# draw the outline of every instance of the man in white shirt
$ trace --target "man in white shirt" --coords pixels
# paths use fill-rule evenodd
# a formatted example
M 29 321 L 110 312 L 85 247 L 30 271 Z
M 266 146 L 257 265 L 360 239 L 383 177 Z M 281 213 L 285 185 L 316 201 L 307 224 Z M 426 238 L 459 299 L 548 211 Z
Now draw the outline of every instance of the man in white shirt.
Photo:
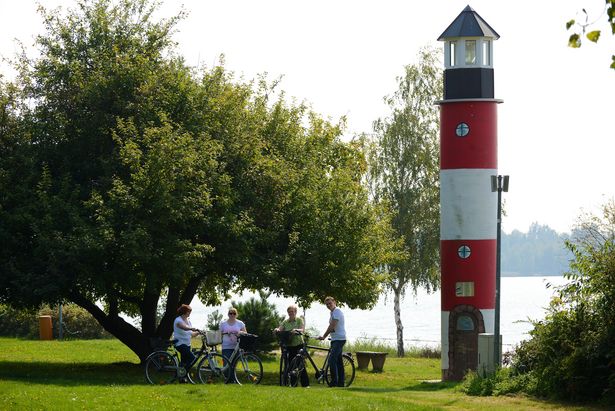
M 329 325 L 324 334 L 317 339 L 324 340 L 330 333 L 331 337 L 331 343 L 329 363 L 330 363 L 332 380 L 330 386 L 344 387 L 344 381 L 345 379 L 342 354 L 344 346 L 346 342 L 346 336 L 344 318 L 343 312 L 336 306 L 336 302 L 333 297 L 327 296 L 324 301 L 327 308 L 331 311 Z

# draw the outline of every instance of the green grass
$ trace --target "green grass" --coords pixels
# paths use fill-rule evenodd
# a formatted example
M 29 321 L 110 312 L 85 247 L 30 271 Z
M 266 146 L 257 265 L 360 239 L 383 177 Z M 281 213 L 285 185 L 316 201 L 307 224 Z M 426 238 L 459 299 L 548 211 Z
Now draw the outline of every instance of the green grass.
M 521 396 L 489 397 L 470 397 L 458 391 L 456 383 L 439 383 L 440 371 L 439 359 L 418 358 L 414 357 L 399 359 L 391 355 L 387 358 L 383 372 L 358 371 L 354 384 L 347 389 L 327 388 L 313 383 L 311 389 L 278 387 L 278 365 L 276 357 L 268 357 L 264 362 L 265 376 L 260 386 L 212 385 L 195 385 L 177 384 L 161 387 L 146 384 L 142 368 L 134 354 L 117 340 L 63 341 L 34 341 L 0 338 L 0 409 L 69 409 L 128 409 L 132 410 L 181 409 L 309 410 L 314 409 L 339 410 L 399 410 L 403 409 L 430 410 L 466 410 L 487 409 L 498 410 L 563 409 L 580 410 L 589 408 L 535 400 Z

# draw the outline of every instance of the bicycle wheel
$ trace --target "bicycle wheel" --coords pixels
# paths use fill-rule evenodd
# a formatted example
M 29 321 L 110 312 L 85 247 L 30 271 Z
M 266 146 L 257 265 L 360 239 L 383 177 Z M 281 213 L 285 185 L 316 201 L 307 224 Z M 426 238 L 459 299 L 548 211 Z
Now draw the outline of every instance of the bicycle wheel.
M 290 362 L 287 372 L 288 377 L 286 382 L 288 386 L 292 387 L 296 387 L 299 382 L 301 374 L 305 369 L 305 360 L 303 356 L 297 354 Z
M 342 359 L 344 371 L 344 386 L 347 387 L 351 385 L 354 380 L 355 376 L 355 367 L 354 362 L 351 356 L 347 354 L 343 354 Z M 332 377 L 331 374 L 331 365 L 329 362 L 325 375 L 325 380 L 327 385 L 331 386 Z
M 169 384 L 177 379 L 177 372 L 178 366 L 177 359 L 169 353 L 164 351 L 158 351 L 153 353 L 146 359 L 145 368 L 145 375 L 147 380 L 150 384 L 159 385 Z
M 198 378 L 201 383 L 209 384 L 212 383 L 224 383 L 227 379 L 230 363 L 226 357 L 219 353 L 213 352 L 203 357 L 197 365 L 198 374 Z
M 259 357 L 252 353 L 245 353 L 240 355 L 233 365 L 234 378 L 238 384 L 259 384 L 263 376 L 263 368 L 262 363 Z

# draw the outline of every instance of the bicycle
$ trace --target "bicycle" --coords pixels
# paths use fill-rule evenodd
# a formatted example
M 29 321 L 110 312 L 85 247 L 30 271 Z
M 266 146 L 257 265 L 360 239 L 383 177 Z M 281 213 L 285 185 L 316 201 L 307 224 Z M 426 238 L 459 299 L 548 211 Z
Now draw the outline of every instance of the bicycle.
M 260 358 L 253 352 L 253 348 L 257 335 L 245 333 L 223 333 L 227 335 L 237 335 L 238 342 L 226 364 L 230 364 L 230 370 L 235 382 L 241 385 L 250 383 L 255 385 L 261 382 L 263 375 L 263 367 Z M 226 382 L 230 382 L 230 378 Z
M 292 331 L 277 331 L 276 334 L 280 346 L 281 352 L 280 360 L 279 377 L 279 386 L 285 386 L 287 385 L 289 362 L 290 364 L 289 354 L 287 349 L 287 345 L 292 335 Z
M 164 341 L 159 349 L 150 354 L 145 361 L 145 375 L 146 379 L 150 384 L 159 385 L 163 385 L 168 384 L 185 379 L 192 384 L 196 384 L 197 380 L 203 383 L 212 383 L 218 381 L 225 381 L 228 374 L 229 360 L 221 354 L 207 347 L 216 345 L 208 342 L 206 333 L 198 331 L 201 337 L 201 348 L 192 350 L 195 357 L 186 367 L 180 365 L 180 356 L 174 345 L 179 340 Z
M 288 369 L 288 378 L 286 378 L 287 385 L 294 387 L 297 385 L 302 371 L 306 369 L 306 358 L 310 362 L 315 372 L 315 377 L 318 383 L 326 382 L 328 386 L 331 386 L 332 377 L 331 374 L 331 368 L 329 363 L 330 357 L 330 349 L 313 345 L 308 345 L 307 342 L 311 337 L 303 333 L 299 333 L 303 338 L 303 346 L 298 353 L 290 362 Z M 350 386 L 354 380 L 355 376 L 355 365 L 351 354 L 345 351 L 342 356 L 345 378 L 345 387 Z M 309 349 L 322 351 L 326 351 L 327 353 L 322 367 L 318 367 L 316 363 L 310 354 Z

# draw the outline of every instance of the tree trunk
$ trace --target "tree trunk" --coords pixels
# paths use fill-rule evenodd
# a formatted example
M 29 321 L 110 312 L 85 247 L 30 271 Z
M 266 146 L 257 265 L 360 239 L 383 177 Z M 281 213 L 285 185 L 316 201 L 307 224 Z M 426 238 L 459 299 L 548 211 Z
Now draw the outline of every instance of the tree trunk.
M 397 356 L 401 358 L 405 356 L 404 346 L 403 341 L 403 325 L 401 319 L 400 307 L 401 293 L 402 288 L 400 287 L 393 288 L 394 296 L 394 315 L 396 327 L 397 343 Z
M 94 303 L 79 293 L 71 292 L 69 296 L 73 302 L 86 310 L 100 323 L 103 328 L 114 336 L 133 351 L 139 358 L 142 363 L 152 351 L 149 336 L 145 335 L 131 324 L 127 322 L 122 318 L 117 315 L 108 315 Z
M 170 336 L 173 328 L 173 323 L 177 315 L 177 308 L 182 304 L 189 304 L 195 296 L 198 289 L 198 286 L 202 280 L 202 277 L 192 277 L 183 291 L 178 288 L 169 288 L 167 296 L 166 311 L 161 319 L 155 334 L 159 336 Z
M 193 298 L 201 281 L 201 277 L 192 277 L 184 290 L 173 288 L 168 291 L 167 310 L 157 328 L 155 325 L 156 321 L 157 305 L 160 294 L 151 293 L 145 294 L 141 306 L 142 332 L 119 316 L 115 309 L 108 314 L 93 302 L 77 292 L 70 292 L 70 299 L 76 304 L 88 311 L 101 325 L 107 331 L 132 350 L 139 358 L 142 363 L 152 351 L 152 345 L 150 339 L 155 337 L 165 339 L 170 338 L 173 330 L 173 322 L 176 315 L 176 310 L 178 303 L 189 303 Z

